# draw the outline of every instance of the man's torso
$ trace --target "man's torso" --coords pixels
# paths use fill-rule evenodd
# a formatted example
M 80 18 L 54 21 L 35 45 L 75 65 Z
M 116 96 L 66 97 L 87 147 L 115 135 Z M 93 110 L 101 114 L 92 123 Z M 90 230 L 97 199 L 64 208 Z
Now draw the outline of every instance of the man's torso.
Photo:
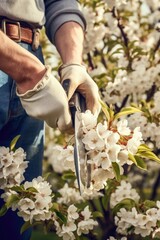
M 44 1 L 42 0 L 0 0 L 0 16 L 6 17 L 10 19 L 19 21 L 23 21 L 27 22 L 36 27 L 40 27 L 40 26 L 44 25 L 45 19 L 45 10 Z

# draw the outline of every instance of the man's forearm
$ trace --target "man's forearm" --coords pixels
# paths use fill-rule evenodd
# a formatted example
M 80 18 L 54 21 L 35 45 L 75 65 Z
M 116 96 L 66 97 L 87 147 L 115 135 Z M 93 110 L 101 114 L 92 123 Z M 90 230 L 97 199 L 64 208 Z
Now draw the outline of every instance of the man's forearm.
M 23 93 L 33 88 L 36 84 L 43 76 L 46 70 L 44 65 L 39 61 L 39 59 L 29 52 L 10 39 L 0 30 L 0 59 L 1 57 L 0 65 L 0 69 L 12 77 L 16 81 L 18 88 L 19 93 Z M 55 41 L 56 47 L 62 59 L 63 63 L 77 63 L 82 64 L 82 59 L 83 45 L 84 35 L 83 31 L 81 27 L 78 23 L 72 22 L 67 22 L 62 25 L 56 32 Z
M 10 39 L 1 31 L 0 32 L 0 59 L 1 57 L 0 64 L 0 69 L 12 77 L 16 82 L 19 88 L 19 91 L 22 93 L 34 87 L 39 80 L 41 79 L 44 74 L 45 70 L 45 66 L 39 61 L 37 57 L 30 53 L 26 50 Z
M 78 23 L 74 22 L 66 22 L 68 23 L 64 23 L 57 31 L 55 37 L 55 44 L 57 49 L 60 54 L 61 57 L 64 64 L 69 63 L 77 63 L 81 64 L 82 62 L 83 43 L 84 39 L 84 33 L 82 28 Z

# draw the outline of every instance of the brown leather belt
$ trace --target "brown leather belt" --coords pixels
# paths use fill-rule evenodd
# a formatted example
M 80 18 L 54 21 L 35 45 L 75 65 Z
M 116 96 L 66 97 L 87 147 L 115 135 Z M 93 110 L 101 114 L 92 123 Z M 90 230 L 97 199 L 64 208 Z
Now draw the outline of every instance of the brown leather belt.
M 24 42 L 30 44 L 32 44 L 33 50 L 37 49 L 39 45 L 39 36 L 40 30 L 38 29 L 33 29 L 26 24 L 22 22 L 19 22 L 13 21 L 9 19 L 4 18 L 0 18 L 0 29 L 10 38 L 16 42 Z

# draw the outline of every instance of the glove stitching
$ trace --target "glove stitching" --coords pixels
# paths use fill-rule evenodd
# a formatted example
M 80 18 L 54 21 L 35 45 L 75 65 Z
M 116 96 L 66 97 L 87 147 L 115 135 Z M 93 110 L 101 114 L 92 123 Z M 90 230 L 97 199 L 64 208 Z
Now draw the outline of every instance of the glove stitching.
M 46 86 L 49 79 L 51 70 L 50 66 L 46 66 L 46 71 L 42 79 L 35 85 L 33 89 L 29 90 L 23 94 L 19 94 L 17 90 L 17 87 L 16 89 L 16 93 L 18 97 L 23 98 L 28 98 L 32 97 L 35 93 L 40 91 L 41 90 Z

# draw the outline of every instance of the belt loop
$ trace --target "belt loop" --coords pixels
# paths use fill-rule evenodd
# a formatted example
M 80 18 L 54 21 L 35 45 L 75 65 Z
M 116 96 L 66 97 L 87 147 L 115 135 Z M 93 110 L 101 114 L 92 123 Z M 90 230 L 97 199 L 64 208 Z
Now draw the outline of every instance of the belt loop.
M 33 37 L 32 46 L 32 50 L 35 51 L 38 49 L 40 42 L 40 29 L 33 29 Z

